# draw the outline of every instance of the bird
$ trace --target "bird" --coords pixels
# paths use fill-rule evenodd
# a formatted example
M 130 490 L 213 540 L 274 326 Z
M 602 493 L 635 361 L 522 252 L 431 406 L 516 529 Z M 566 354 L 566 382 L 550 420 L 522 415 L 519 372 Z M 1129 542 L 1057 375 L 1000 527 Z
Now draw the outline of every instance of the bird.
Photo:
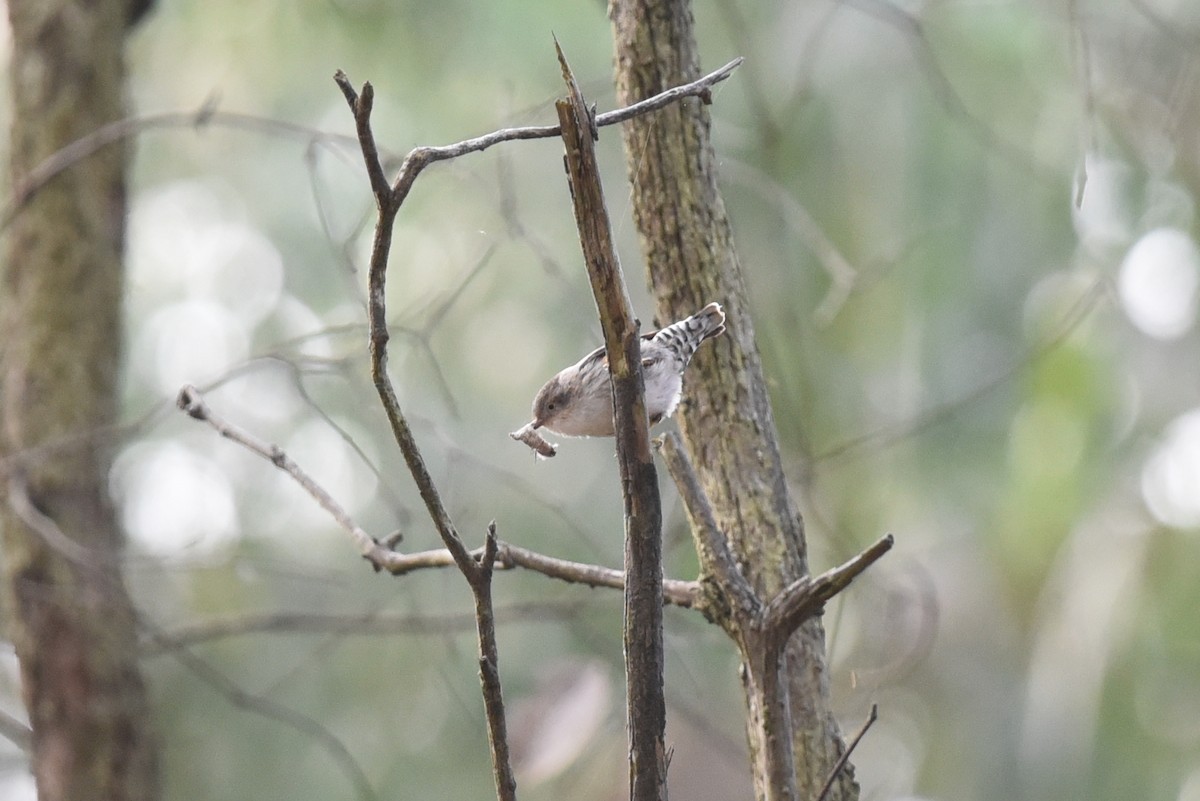
M 532 404 L 532 421 L 520 430 L 531 432 L 541 428 L 563 436 L 576 437 L 605 437 L 615 435 L 611 383 L 605 347 L 601 346 L 551 378 L 538 392 Z M 658 330 L 642 335 L 641 351 L 646 411 L 652 425 L 673 414 L 681 397 L 683 375 L 694 354 L 703 342 L 725 331 L 725 314 L 719 303 L 711 302 L 697 313 Z

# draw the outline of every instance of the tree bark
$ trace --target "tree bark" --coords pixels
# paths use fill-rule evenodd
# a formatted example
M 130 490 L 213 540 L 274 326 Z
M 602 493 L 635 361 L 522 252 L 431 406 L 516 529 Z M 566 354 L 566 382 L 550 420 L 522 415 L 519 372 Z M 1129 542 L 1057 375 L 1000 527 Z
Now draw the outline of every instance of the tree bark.
M 566 152 L 565 163 L 583 251 L 605 337 L 606 353 L 612 382 L 615 438 L 624 505 L 625 535 L 625 592 L 623 636 L 625 665 L 631 801 L 665 801 L 667 795 L 666 776 L 662 577 L 661 505 L 644 398 L 640 332 L 614 246 L 594 146 L 594 121 L 560 48 L 559 57 L 570 96 L 556 103 Z
M 787 489 L 779 452 L 777 434 L 757 347 L 746 292 L 719 186 L 708 113 L 703 103 L 688 100 L 623 125 L 628 174 L 633 188 L 634 215 L 660 320 L 680 319 L 713 300 L 725 305 L 728 332 L 696 355 L 687 384 L 690 401 L 678 413 L 679 425 L 716 518 L 745 577 L 759 598 L 770 600 L 785 585 L 808 572 L 803 521 Z M 611 0 L 610 13 L 614 30 L 618 103 L 629 104 L 699 75 L 699 61 L 688 0 Z M 786 646 L 780 668 L 790 719 L 797 796 L 814 799 L 846 746 L 830 709 L 823 627 L 816 617 L 802 625 Z M 753 766 L 761 766 L 777 732 L 761 724 L 761 698 L 756 698 L 762 665 L 742 664 L 748 712 L 748 734 Z M 859 793 L 849 767 L 830 792 L 829 799 L 855 799 Z M 756 768 L 756 797 L 770 798 L 769 777 Z
M 36 190 L 10 224 L 3 270 L 0 425 L 2 517 L 7 626 L 19 659 L 23 694 L 32 727 L 31 765 L 41 800 L 156 799 L 159 793 L 157 746 L 151 730 L 146 690 L 137 663 L 134 613 L 120 573 L 122 539 L 107 494 L 121 344 L 122 253 L 125 210 L 125 148 L 110 144 Z M 77 0 L 8 0 L 13 42 L 9 80 L 13 102 L 10 177 L 15 196 L 21 199 L 30 171 L 61 148 L 124 114 L 123 42 L 133 12 L 124 3 Z

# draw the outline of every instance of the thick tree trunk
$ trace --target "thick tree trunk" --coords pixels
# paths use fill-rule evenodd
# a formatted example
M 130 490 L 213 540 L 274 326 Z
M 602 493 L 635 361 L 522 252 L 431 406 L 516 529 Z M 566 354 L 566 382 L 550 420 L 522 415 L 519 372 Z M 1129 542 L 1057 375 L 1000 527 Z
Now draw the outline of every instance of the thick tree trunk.
M 717 185 L 716 159 L 710 140 L 708 110 L 698 101 L 688 100 L 623 125 L 628 170 L 633 189 L 633 209 L 660 321 L 680 319 L 714 300 L 725 305 L 728 332 L 698 353 L 688 381 L 692 402 L 679 413 L 679 424 L 716 517 L 744 574 L 760 598 L 769 600 L 787 583 L 808 572 L 802 519 L 788 493 L 779 453 L 776 432 L 731 229 Z M 612 0 L 618 103 L 627 105 L 701 74 L 688 0 Z M 797 797 L 814 799 L 845 746 L 830 710 L 822 627 L 818 618 L 803 624 L 786 648 L 782 668 L 791 723 Z M 743 664 L 753 766 L 761 767 L 774 730 L 759 724 L 758 672 Z M 856 799 L 857 786 L 848 770 L 830 792 L 830 799 Z M 768 790 L 769 776 L 755 775 L 757 797 L 780 797 Z
M 0 351 L 3 532 L 7 628 L 20 662 L 23 693 L 32 727 L 31 765 L 42 801 L 140 800 L 158 797 L 157 753 L 150 727 L 146 691 L 138 669 L 133 611 L 120 574 L 121 537 L 106 493 L 121 341 L 122 260 L 126 154 L 122 147 L 110 146 L 72 166 L 35 192 L 15 217 L 8 232 L 3 281 Z M 9 73 L 13 112 L 10 186 L 19 198 L 33 169 L 64 146 L 123 115 L 123 45 L 129 14 L 124 3 L 75 0 L 8 0 L 13 46 Z

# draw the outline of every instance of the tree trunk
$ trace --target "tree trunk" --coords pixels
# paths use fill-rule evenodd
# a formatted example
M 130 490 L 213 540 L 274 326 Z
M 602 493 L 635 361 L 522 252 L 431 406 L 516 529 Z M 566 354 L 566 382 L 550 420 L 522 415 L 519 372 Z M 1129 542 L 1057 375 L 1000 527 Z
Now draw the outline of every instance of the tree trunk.
M 725 305 L 728 332 L 698 353 L 689 373 L 689 403 L 678 413 L 679 425 L 717 519 L 744 574 L 760 598 L 768 600 L 789 582 L 808 572 L 802 519 L 788 493 L 778 447 L 777 434 L 757 348 L 744 285 L 718 183 L 706 107 L 688 99 L 649 116 L 637 118 L 622 125 L 635 218 L 660 321 L 680 319 L 714 300 Z M 614 29 L 618 102 L 626 105 L 700 76 L 691 9 L 687 0 L 613 0 L 610 11 Z M 814 799 L 846 746 L 830 708 L 823 627 L 813 618 L 790 639 L 781 665 L 791 722 L 797 796 Z M 749 713 L 748 733 L 753 766 L 763 765 L 769 731 L 755 724 L 754 710 L 759 709 L 753 670 L 743 663 L 742 672 Z M 830 792 L 829 799 L 855 799 L 858 788 L 849 767 Z M 779 797 L 768 791 L 769 777 L 756 770 L 756 797 Z
M 13 102 L 10 186 L 25 203 L 10 224 L 4 264 L 0 351 L 0 442 L 4 451 L 0 486 L 5 502 L 2 517 L 7 626 L 19 659 L 23 693 L 32 728 L 31 763 L 41 800 L 152 799 L 158 796 L 157 750 L 150 726 L 146 691 L 138 668 L 134 614 L 120 574 L 121 538 L 107 494 L 121 342 L 122 253 L 125 209 L 125 148 L 113 144 L 67 168 L 39 189 L 27 184 L 32 170 L 61 148 L 123 115 L 123 42 L 131 14 L 124 3 L 75 0 L 8 0 L 13 44 L 9 76 Z

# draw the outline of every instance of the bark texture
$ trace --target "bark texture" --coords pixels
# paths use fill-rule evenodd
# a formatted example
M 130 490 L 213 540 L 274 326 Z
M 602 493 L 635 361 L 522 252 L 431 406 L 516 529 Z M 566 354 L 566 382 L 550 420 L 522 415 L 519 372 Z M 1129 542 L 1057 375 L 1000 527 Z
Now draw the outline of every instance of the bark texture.
M 137 663 L 134 614 L 120 574 L 121 536 L 106 492 L 121 345 L 122 250 L 125 212 L 125 149 L 113 144 L 64 171 L 29 197 L 7 232 L 0 318 L 0 421 L 3 551 L 6 624 L 20 662 L 22 689 L 32 728 L 31 765 L 42 801 L 153 799 L 159 795 L 156 742 L 151 732 L 146 691 Z M 13 106 L 10 184 L 19 197 L 32 170 L 52 153 L 123 115 L 123 43 L 132 11 L 124 3 L 77 0 L 9 0 L 13 44 L 9 78 Z
M 594 120 L 560 49 L 559 56 L 570 97 L 556 103 L 566 152 L 565 162 L 583 252 L 603 328 L 614 397 L 614 427 L 624 506 L 625 532 L 625 594 L 623 636 L 625 665 L 631 801 L 663 801 L 667 799 L 662 602 L 662 573 L 661 506 L 655 464 L 649 441 L 649 423 L 645 406 L 640 332 L 614 246 L 594 148 Z
M 778 448 L 778 439 L 730 225 L 720 194 L 706 106 L 691 99 L 623 125 L 628 172 L 633 189 L 633 208 L 659 320 L 680 319 L 713 300 L 724 304 L 728 331 L 699 352 L 689 372 L 688 395 L 691 400 L 678 414 L 679 424 L 719 527 L 745 576 L 760 599 L 771 599 L 784 585 L 808 572 L 802 519 L 787 489 Z M 791 718 L 796 794 L 801 799 L 815 798 L 845 746 L 830 709 L 823 629 L 818 618 L 803 624 L 786 646 L 780 665 L 744 662 L 742 672 L 748 710 L 748 733 L 758 798 L 775 797 L 763 768 L 773 740 L 786 734 L 764 710 L 759 688 L 778 669 Z M 618 103 L 629 104 L 701 74 L 688 0 L 611 0 L 610 13 L 614 30 Z M 832 799 L 856 799 L 857 787 L 848 768 L 828 796 Z

